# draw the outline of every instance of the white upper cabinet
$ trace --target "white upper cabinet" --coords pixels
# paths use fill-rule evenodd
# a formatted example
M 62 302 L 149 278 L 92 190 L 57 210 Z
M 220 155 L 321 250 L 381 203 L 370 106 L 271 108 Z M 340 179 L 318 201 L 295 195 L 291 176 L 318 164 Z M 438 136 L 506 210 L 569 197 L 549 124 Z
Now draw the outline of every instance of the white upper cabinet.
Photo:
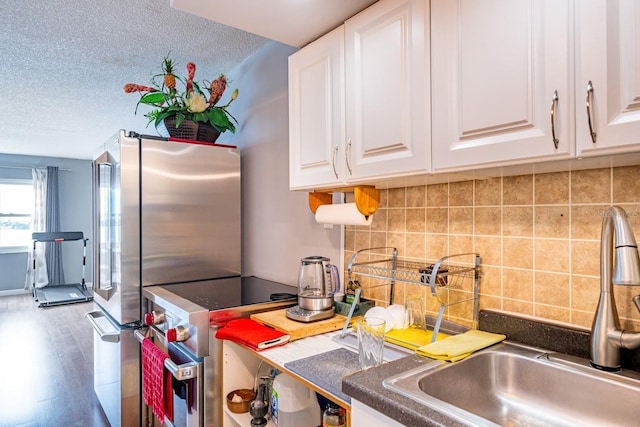
M 428 3 L 424 0 L 381 0 L 347 21 L 344 25 L 303 48 L 289 58 L 290 189 L 328 188 L 375 179 L 428 172 L 430 164 L 429 76 Z
M 576 63 L 576 127 L 578 155 L 585 156 L 620 153 L 640 150 L 640 3 L 636 0 L 590 0 L 576 2 L 576 31 L 577 35 L 576 46 L 577 56 Z
M 289 57 L 289 151 L 290 185 L 291 189 L 337 185 L 344 180 L 344 151 L 343 144 L 345 132 L 344 127 L 344 28 L 340 27 L 295 53 Z
M 377 176 L 407 175 L 416 172 L 424 173 L 430 170 L 429 69 L 428 5 L 425 0 L 382 0 L 345 22 L 346 110 L 346 167 L 347 179 L 352 181 Z
M 452 171 L 484 166 L 508 165 L 536 161 L 570 157 L 575 154 L 573 108 L 574 93 L 570 71 L 572 52 L 570 4 L 568 0 L 459 0 L 431 0 L 432 132 L 433 167 L 435 171 Z

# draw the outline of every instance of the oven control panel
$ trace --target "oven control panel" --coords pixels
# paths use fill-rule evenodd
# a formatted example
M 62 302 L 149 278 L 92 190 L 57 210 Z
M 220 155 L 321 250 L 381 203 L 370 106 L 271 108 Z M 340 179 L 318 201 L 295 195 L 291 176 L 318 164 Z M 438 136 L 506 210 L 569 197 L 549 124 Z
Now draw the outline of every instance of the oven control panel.
M 142 293 L 143 299 L 143 321 L 158 334 L 162 334 L 162 339 L 168 343 L 172 342 L 196 357 L 206 357 L 210 354 L 209 343 L 210 327 L 209 310 L 177 295 L 169 290 L 174 286 L 181 285 L 168 285 L 166 286 L 151 286 L 143 287 Z
M 183 326 L 179 325 L 174 328 L 167 329 L 165 333 L 166 338 L 168 342 L 184 342 L 188 340 L 190 336 L 187 328 Z
M 146 313 L 143 316 L 144 323 L 163 335 L 167 344 L 171 342 L 176 343 L 180 343 L 192 354 L 198 357 L 203 357 L 208 355 L 208 342 L 200 342 L 198 335 L 199 329 L 196 322 L 191 322 L 193 316 L 180 316 L 174 313 L 171 307 L 164 307 L 154 302 L 147 299 Z M 208 324 L 203 324 L 202 328 L 205 332 L 205 338 L 208 338 Z M 180 309 L 175 311 L 181 313 Z
M 143 316 L 145 325 L 152 326 L 163 333 L 169 342 L 180 342 L 187 341 L 190 335 L 189 330 L 192 326 L 186 321 L 166 310 L 154 305 L 153 310 L 148 312 Z
M 144 319 L 144 321 L 145 325 L 150 326 L 159 325 L 164 323 L 165 321 L 165 316 L 163 312 L 159 312 L 154 310 L 145 314 Z
M 152 305 L 154 309 L 144 314 L 143 318 L 145 325 L 150 326 L 154 326 L 159 330 L 163 332 L 178 325 L 184 323 L 178 317 L 174 315 L 170 312 L 165 310 L 158 306 Z

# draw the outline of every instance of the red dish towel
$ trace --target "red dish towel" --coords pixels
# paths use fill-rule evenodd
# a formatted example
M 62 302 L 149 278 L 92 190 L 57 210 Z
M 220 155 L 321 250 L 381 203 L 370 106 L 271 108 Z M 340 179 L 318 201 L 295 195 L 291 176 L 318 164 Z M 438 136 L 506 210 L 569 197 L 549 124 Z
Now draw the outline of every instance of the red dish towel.
M 143 397 L 145 404 L 151 407 L 155 416 L 163 423 L 166 417 L 173 422 L 173 400 L 171 383 L 172 377 L 171 373 L 165 370 L 164 366 L 164 362 L 169 356 L 156 346 L 149 338 L 145 338 L 142 343 L 142 363 Z
M 225 326 L 217 330 L 216 334 L 216 338 L 230 340 L 247 346 L 257 351 L 284 344 L 289 341 L 290 335 L 284 333 L 268 327 L 257 322 L 251 319 L 242 318 L 229 321 Z

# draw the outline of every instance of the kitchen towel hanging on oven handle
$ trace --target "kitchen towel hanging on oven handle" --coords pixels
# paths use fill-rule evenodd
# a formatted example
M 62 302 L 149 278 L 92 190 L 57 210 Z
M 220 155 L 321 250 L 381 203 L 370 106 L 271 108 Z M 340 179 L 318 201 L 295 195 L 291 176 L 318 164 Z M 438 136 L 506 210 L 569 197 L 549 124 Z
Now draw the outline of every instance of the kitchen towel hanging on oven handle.
M 165 416 L 169 421 L 173 422 L 173 391 L 171 386 L 172 376 L 171 372 L 165 369 L 164 362 L 170 357 L 156 346 L 151 339 L 145 337 L 142 342 L 143 394 L 144 403 L 152 408 L 154 414 L 160 421 L 164 422 Z

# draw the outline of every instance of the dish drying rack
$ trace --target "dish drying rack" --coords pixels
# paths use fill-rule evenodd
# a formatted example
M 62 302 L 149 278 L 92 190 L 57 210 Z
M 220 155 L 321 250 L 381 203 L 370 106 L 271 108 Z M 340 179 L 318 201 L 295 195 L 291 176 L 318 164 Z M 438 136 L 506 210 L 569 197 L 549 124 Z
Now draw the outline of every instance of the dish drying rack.
M 378 247 L 359 250 L 351 257 L 347 268 L 350 279 L 360 276 L 383 280 L 379 282 L 374 281 L 366 288 L 370 289 L 389 285 L 389 304 L 394 304 L 394 289 L 396 282 L 400 282 L 427 287 L 437 306 L 437 314 L 433 331 L 434 340 L 439 332 L 446 308 L 463 303 L 471 303 L 472 319 L 475 326 L 478 320 L 478 292 L 480 257 L 478 253 L 465 253 L 446 256 L 434 261 L 415 261 L 399 258 L 396 247 Z

